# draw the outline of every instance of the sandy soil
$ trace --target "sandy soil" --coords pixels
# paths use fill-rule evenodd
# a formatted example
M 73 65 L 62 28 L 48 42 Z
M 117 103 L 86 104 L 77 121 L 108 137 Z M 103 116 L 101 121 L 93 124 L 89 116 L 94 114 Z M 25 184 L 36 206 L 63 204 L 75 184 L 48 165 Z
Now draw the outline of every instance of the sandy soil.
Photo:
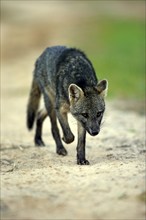
M 98 137 L 92 137 L 87 134 L 87 157 L 92 165 L 88 166 L 82 166 L 76 165 L 76 139 L 71 145 L 65 145 L 69 155 L 65 157 L 59 156 L 55 153 L 55 144 L 50 132 L 50 125 L 47 119 L 44 127 L 44 139 L 47 146 L 43 148 L 34 147 L 33 142 L 33 136 L 34 132 L 29 133 L 25 126 L 25 114 L 27 97 L 23 96 L 19 96 L 19 92 L 17 92 L 17 96 L 11 92 L 11 93 L 3 95 L 2 101 L 1 134 L 1 219 L 103 219 L 142 220 L 145 216 L 145 206 L 144 202 L 145 190 L 145 169 L 144 160 L 145 156 L 144 131 L 144 117 L 135 112 L 127 111 L 123 111 L 116 109 L 114 103 L 107 101 L 107 108 L 101 132 Z M 76 133 L 76 122 L 70 115 L 70 122 L 73 133 Z
M 107 101 L 107 108 L 102 128 L 100 134 L 93 138 L 87 134 L 87 158 L 90 162 L 91 166 L 80 166 L 76 164 L 76 146 L 77 138 L 71 145 L 65 145 L 69 155 L 65 157 L 59 156 L 55 153 L 55 144 L 51 134 L 49 120 L 45 121 L 43 136 L 47 146 L 43 148 L 34 147 L 33 140 L 34 131 L 28 132 L 26 128 L 26 106 L 34 62 L 36 58 L 42 51 L 43 46 L 46 47 L 49 38 L 51 44 L 57 44 L 61 42 L 68 42 L 69 36 L 64 32 L 60 30 L 58 25 L 55 30 L 53 26 L 58 24 L 55 19 L 60 19 L 64 20 L 64 27 L 71 24 L 76 26 L 78 18 L 88 19 L 84 10 L 77 9 L 77 16 L 74 20 L 74 13 L 71 13 L 71 20 L 66 19 L 68 9 L 58 8 L 60 13 L 56 13 L 56 4 L 54 9 L 50 7 L 50 12 L 44 10 L 33 10 L 33 5 L 16 4 L 4 2 L 7 6 L 4 11 L 5 18 L 2 24 L 2 55 L 1 78 L 1 188 L 1 219 L 9 219 L 32 220 L 43 219 L 50 220 L 54 219 L 63 220 L 95 219 L 106 220 L 145 220 L 145 205 L 144 201 L 145 195 L 145 135 L 144 131 L 145 119 L 144 115 L 128 110 L 129 103 L 120 102 L 120 105 L 112 101 Z M 76 122 L 70 115 L 70 123 L 73 133 L 76 134 Z M 134 108 L 143 112 L 137 101 Z M 43 14 L 50 16 L 46 23 Z M 80 18 L 80 11 L 82 11 L 82 15 Z M 32 20 L 29 19 L 33 16 Z

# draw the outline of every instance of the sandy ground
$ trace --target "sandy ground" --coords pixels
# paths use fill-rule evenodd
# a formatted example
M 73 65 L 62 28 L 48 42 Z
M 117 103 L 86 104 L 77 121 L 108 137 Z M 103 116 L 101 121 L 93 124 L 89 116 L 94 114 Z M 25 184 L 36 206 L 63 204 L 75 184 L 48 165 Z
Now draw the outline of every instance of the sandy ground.
M 144 139 L 144 116 L 132 111 L 120 110 L 116 108 L 114 102 L 107 101 L 107 108 L 101 132 L 98 136 L 94 137 L 87 135 L 87 157 L 91 164 L 90 166 L 80 166 L 76 164 L 76 146 L 77 138 L 71 145 L 65 145 L 69 155 L 65 157 L 59 156 L 55 153 L 55 146 L 54 141 L 51 135 L 49 120 L 47 119 L 44 125 L 44 140 L 47 146 L 42 148 L 34 147 L 33 140 L 34 131 L 28 132 L 25 125 L 25 115 L 27 99 L 27 95 L 20 95 L 16 84 L 15 90 L 10 86 L 12 82 L 10 78 L 9 85 L 10 89 L 6 91 L 7 85 L 6 83 L 3 89 L 1 119 L 1 215 L 1 219 L 47 219 L 97 219 L 134 220 L 141 220 L 145 218 L 145 205 L 144 201 L 145 193 L 145 166 L 144 162 L 146 153 Z M 73 133 L 76 133 L 76 122 L 70 115 L 70 122 Z M 23 76 L 19 83 L 24 83 Z M 9 66 L 5 70 L 9 72 Z
M 50 12 L 44 10 L 33 10 L 34 7 L 24 3 L 14 5 L 13 3 L 4 2 L 7 6 L 4 11 L 4 23 L 2 23 L 2 54 L 1 77 L 1 183 L 1 219 L 39 220 L 51 220 L 55 219 L 60 220 L 77 220 L 82 219 L 95 220 L 144 220 L 146 215 L 144 202 L 145 194 L 145 135 L 144 131 L 145 119 L 144 115 L 128 110 L 129 103 L 122 103 L 119 105 L 113 101 L 107 101 L 107 107 L 103 125 L 100 134 L 95 137 L 87 136 L 87 158 L 90 162 L 91 166 L 80 166 L 76 164 L 76 147 L 77 137 L 71 145 L 65 145 L 69 155 L 65 157 L 59 156 L 55 153 L 55 144 L 51 134 L 49 120 L 47 119 L 44 126 L 43 135 L 46 147 L 42 148 L 34 147 L 33 141 L 34 131 L 28 132 L 26 128 L 26 106 L 34 62 L 36 58 L 42 51 L 39 46 L 36 50 L 37 45 L 45 48 L 49 39 L 51 44 L 58 44 L 58 40 L 63 42 L 68 42 L 69 36 L 64 32 L 60 30 L 58 25 L 56 29 L 53 27 L 59 23 L 55 19 L 64 19 L 64 28 L 72 24 L 75 28 L 78 18 L 88 19 L 84 9 L 80 18 L 80 7 L 76 12 L 78 16 L 74 17 L 74 13 L 71 13 L 71 20 L 67 19 L 68 8 L 60 8 L 57 14 L 55 4 L 55 11 L 50 6 Z M 70 123 L 73 133 L 76 134 L 76 122 L 70 115 Z M 133 109 L 139 109 L 139 112 L 144 112 L 137 101 Z M 43 15 L 47 13 L 49 17 L 46 24 Z M 34 17 L 31 21 L 29 17 Z

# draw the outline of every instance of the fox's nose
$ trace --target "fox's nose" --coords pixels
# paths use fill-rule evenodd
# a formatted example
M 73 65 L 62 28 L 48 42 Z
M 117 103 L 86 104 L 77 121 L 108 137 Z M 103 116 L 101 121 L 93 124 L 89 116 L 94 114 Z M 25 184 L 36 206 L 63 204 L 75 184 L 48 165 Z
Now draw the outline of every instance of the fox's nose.
M 92 131 L 92 135 L 94 136 L 98 134 L 100 132 L 98 131 Z
M 100 130 L 99 129 L 97 130 L 91 130 L 90 128 L 90 133 L 93 137 L 94 136 L 98 134 Z

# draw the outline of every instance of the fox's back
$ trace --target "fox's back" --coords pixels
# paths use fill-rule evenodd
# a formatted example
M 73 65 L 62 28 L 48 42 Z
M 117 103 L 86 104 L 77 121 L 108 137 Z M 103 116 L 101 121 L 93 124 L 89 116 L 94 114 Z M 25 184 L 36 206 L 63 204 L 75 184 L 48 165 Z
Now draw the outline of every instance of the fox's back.
M 51 84 L 53 87 L 54 83 L 54 75 L 55 77 L 57 63 L 59 58 L 63 52 L 64 50 L 65 52 L 66 48 L 65 46 L 52 46 L 54 47 L 49 47 L 45 49 L 45 50 L 40 56 L 37 60 L 35 64 L 35 67 L 34 76 L 40 86 L 44 87 Z M 53 82 L 53 86 L 52 84 Z
M 58 92 L 63 94 L 66 96 L 68 91 L 68 87 L 71 83 L 75 83 L 84 89 L 84 87 L 91 87 L 96 85 L 97 84 L 97 80 L 95 72 L 91 63 L 84 53 L 81 51 L 77 49 L 73 48 L 68 48 L 64 46 L 53 46 L 55 47 L 50 47 L 45 50 L 37 60 L 36 62 L 34 74 L 35 74 L 35 78 L 37 81 L 42 90 L 47 87 L 51 88 L 54 92 L 54 93 Z

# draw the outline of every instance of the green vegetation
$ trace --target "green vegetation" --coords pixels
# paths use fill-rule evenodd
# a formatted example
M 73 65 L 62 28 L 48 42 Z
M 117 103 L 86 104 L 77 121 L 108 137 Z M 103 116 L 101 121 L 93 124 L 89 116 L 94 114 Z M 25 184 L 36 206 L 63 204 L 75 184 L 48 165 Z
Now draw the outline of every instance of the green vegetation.
M 88 32 L 83 33 L 85 36 L 84 41 L 82 38 L 82 43 L 92 61 L 97 74 L 101 78 L 107 78 L 109 82 L 109 97 L 132 98 L 138 98 L 143 100 L 145 95 L 145 22 L 142 20 L 127 20 L 116 18 L 117 19 L 109 18 L 105 18 L 107 19 L 97 21 L 96 19 L 86 24 L 86 31 L 88 27 Z

